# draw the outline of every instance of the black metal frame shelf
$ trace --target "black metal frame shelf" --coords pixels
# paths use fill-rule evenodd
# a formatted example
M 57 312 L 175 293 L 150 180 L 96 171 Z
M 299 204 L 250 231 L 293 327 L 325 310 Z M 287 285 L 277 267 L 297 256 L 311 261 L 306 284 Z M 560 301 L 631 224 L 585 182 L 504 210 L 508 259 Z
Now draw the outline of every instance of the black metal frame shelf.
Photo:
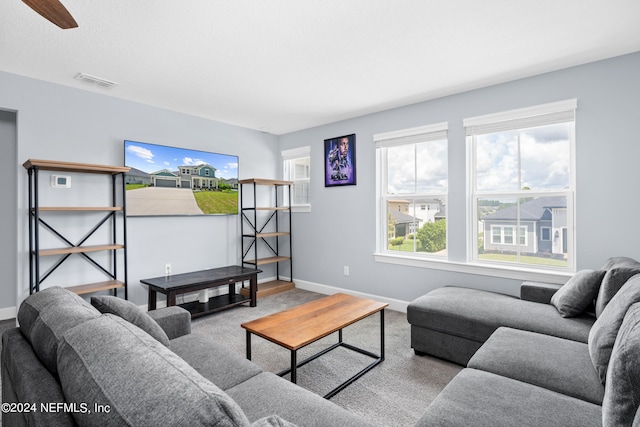
M 22 165 L 27 169 L 29 190 L 29 289 L 30 293 L 39 292 L 41 284 L 73 254 L 78 254 L 108 277 L 105 281 L 66 287 L 77 294 L 83 294 L 111 289 L 116 296 L 119 288 L 124 288 L 124 298 L 128 300 L 126 237 L 126 226 L 125 183 L 124 174 L 129 171 L 128 167 L 29 159 Z M 40 206 L 39 170 L 92 174 L 105 174 L 111 176 L 111 206 Z M 70 213 L 75 212 L 106 212 L 82 238 L 75 243 L 65 237 L 63 233 L 52 226 L 41 215 L 48 212 Z M 63 242 L 66 247 L 42 249 L 40 245 L 40 229 L 46 229 Z M 103 245 L 83 245 L 106 224 L 111 226 L 111 240 Z M 111 251 L 110 265 L 105 266 L 91 257 L 88 253 Z M 60 256 L 43 274 L 40 270 L 41 257 Z M 123 271 L 118 270 L 117 253 L 123 250 Z M 120 203 L 118 203 L 117 178 L 121 176 L 122 192 Z M 116 226 L 119 215 L 122 219 L 122 227 Z M 117 243 L 120 237 L 122 243 Z
M 288 181 L 250 178 L 240 181 L 241 199 L 241 238 L 242 264 L 256 267 L 267 264 L 276 264 L 276 280 L 259 285 L 259 295 L 266 295 L 293 287 L 293 270 L 291 232 L 291 187 L 294 182 Z M 257 206 L 258 194 L 258 186 L 267 186 L 274 190 L 274 206 L 261 207 Z M 253 197 L 253 204 L 245 207 L 245 185 L 252 185 Z M 289 261 L 289 280 L 282 280 L 280 263 Z M 283 231 L 279 216 L 281 212 L 287 213 L 289 231 Z M 259 257 L 258 250 L 259 245 L 266 247 L 272 256 L 264 257 Z M 278 188 L 286 188 L 286 196 L 289 201 L 285 204 L 285 194 L 279 201 L 278 194 Z M 266 218 L 258 218 L 258 212 L 263 211 L 267 213 Z M 289 255 L 282 255 L 283 244 L 287 247 Z M 266 231 L 271 225 L 276 231 Z M 283 243 L 282 239 L 286 239 Z

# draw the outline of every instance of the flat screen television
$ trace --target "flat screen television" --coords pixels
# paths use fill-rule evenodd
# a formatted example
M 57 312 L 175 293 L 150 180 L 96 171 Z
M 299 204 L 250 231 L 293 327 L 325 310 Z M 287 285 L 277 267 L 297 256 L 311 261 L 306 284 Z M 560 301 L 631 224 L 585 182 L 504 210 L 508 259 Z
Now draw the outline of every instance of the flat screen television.
M 238 156 L 125 140 L 124 145 L 124 153 L 125 165 L 132 169 L 125 176 L 127 216 L 171 216 L 194 215 L 238 215 Z

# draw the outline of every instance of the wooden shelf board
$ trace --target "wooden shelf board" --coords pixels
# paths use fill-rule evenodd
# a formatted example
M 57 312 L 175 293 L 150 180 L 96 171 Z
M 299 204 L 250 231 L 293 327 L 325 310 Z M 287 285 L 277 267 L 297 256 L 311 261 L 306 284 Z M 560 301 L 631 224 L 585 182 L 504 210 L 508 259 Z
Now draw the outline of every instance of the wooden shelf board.
M 247 179 L 241 180 L 238 182 L 241 184 L 247 184 L 268 185 L 292 185 L 293 183 L 292 181 L 276 180 L 267 179 L 253 178 L 249 178 L 251 179 Z
M 290 235 L 290 233 L 288 232 L 268 232 L 264 233 L 258 233 L 254 235 L 245 235 L 245 237 L 249 237 L 264 238 L 268 237 L 285 236 Z
M 276 257 L 259 258 L 261 259 L 253 260 L 248 260 L 242 261 L 245 263 L 255 265 L 261 265 L 275 263 L 285 261 L 287 261 L 291 259 L 290 257 L 280 256 L 274 256 Z
M 38 210 L 41 211 L 107 211 L 105 212 L 112 211 L 122 211 L 123 207 L 120 206 L 116 207 L 78 207 L 74 206 L 64 207 L 56 207 L 50 206 L 48 207 L 39 207 Z M 32 211 L 35 211 L 35 208 L 32 208 Z
M 120 288 L 124 287 L 124 283 L 120 281 L 114 280 L 110 280 L 106 281 L 88 284 L 73 286 L 65 288 L 79 295 L 95 292 L 114 289 Z
M 282 292 L 295 288 L 295 283 L 287 281 L 279 280 L 274 280 L 274 281 L 259 283 L 258 285 L 257 296 L 258 298 Z M 249 288 L 245 287 L 240 289 L 240 294 L 245 296 L 249 296 Z
M 78 247 L 58 248 L 42 250 L 38 251 L 40 256 L 57 255 L 69 254 L 91 252 L 122 249 L 125 247 L 121 244 L 116 244 L 114 245 L 105 245 L 83 246 Z
M 250 302 L 250 297 L 247 292 L 247 295 L 240 295 L 236 294 L 232 295 L 227 294 L 211 297 L 207 302 L 203 303 L 196 301 L 179 304 L 177 304 L 191 313 L 192 318 L 194 318 L 207 314 L 245 303 Z
M 30 159 L 23 164 L 26 170 L 36 167 L 41 170 L 60 171 L 70 172 L 93 173 L 116 174 L 129 172 L 130 168 L 128 167 L 94 164 L 70 162 L 48 160 Z

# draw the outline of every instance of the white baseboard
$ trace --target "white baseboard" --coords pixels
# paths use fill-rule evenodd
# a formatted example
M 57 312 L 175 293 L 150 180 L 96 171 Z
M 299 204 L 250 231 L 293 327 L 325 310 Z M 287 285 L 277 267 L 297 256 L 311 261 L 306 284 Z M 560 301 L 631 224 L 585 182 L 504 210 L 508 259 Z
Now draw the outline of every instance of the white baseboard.
M 16 318 L 17 314 L 17 310 L 15 306 L 13 307 L 0 308 L 0 320 L 6 320 L 14 318 Z
M 294 280 L 296 287 L 302 289 L 328 295 L 334 294 L 340 292 L 356 296 L 372 299 L 381 302 L 389 303 L 389 309 L 401 312 L 406 313 L 409 302 L 366 293 L 358 292 L 336 287 L 316 283 L 297 279 Z

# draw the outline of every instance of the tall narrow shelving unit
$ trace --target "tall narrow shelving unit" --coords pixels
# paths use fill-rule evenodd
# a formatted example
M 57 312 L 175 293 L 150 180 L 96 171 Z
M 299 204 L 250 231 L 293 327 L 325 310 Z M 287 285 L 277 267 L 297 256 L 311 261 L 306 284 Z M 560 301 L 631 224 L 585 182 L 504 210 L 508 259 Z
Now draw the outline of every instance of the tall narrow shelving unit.
M 286 181 L 252 178 L 239 181 L 241 188 L 241 210 L 242 264 L 257 267 L 275 263 L 276 279 L 258 284 L 258 297 L 265 296 L 288 290 L 295 287 L 293 280 L 293 267 L 291 241 L 291 191 L 292 181 Z M 273 200 L 273 204 L 268 206 L 258 206 L 258 193 L 260 187 L 271 193 L 265 195 Z M 281 272 L 285 267 L 288 263 L 289 280 L 281 280 Z M 246 207 L 246 199 L 252 199 L 253 203 Z M 245 193 L 246 187 L 252 190 L 251 196 Z M 240 293 L 249 292 L 244 287 Z M 261 256 L 265 251 L 269 256 Z
M 117 296 L 119 288 L 124 288 L 124 298 L 128 300 L 126 238 L 125 173 L 129 171 L 130 167 L 124 167 L 79 163 L 30 159 L 23 164 L 28 173 L 29 197 L 29 217 L 30 293 L 39 292 L 41 284 L 73 254 L 78 254 L 102 272 L 109 280 L 66 287 L 77 294 L 84 294 L 113 289 L 113 294 Z M 96 174 L 110 176 L 111 206 L 40 206 L 40 171 L 49 171 L 80 174 Z M 48 214 L 59 213 L 66 214 L 101 213 L 105 213 L 96 223 L 78 242 L 74 243 L 63 235 L 62 231 L 49 224 L 45 218 Z M 41 244 L 41 232 L 46 229 L 67 245 L 59 248 L 43 248 Z M 112 228 L 107 234 L 111 237 L 103 245 L 85 245 L 86 241 L 106 224 Z M 90 254 L 107 251 L 112 253 L 106 267 L 104 261 L 98 262 Z M 45 272 L 41 272 L 41 262 L 43 257 L 54 257 L 59 256 Z M 122 270 L 118 268 L 118 250 L 123 252 Z M 118 176 L 121 182 L 121 194 L 118 194 Z M 122 219 L 118 227 L 118 217 Z

